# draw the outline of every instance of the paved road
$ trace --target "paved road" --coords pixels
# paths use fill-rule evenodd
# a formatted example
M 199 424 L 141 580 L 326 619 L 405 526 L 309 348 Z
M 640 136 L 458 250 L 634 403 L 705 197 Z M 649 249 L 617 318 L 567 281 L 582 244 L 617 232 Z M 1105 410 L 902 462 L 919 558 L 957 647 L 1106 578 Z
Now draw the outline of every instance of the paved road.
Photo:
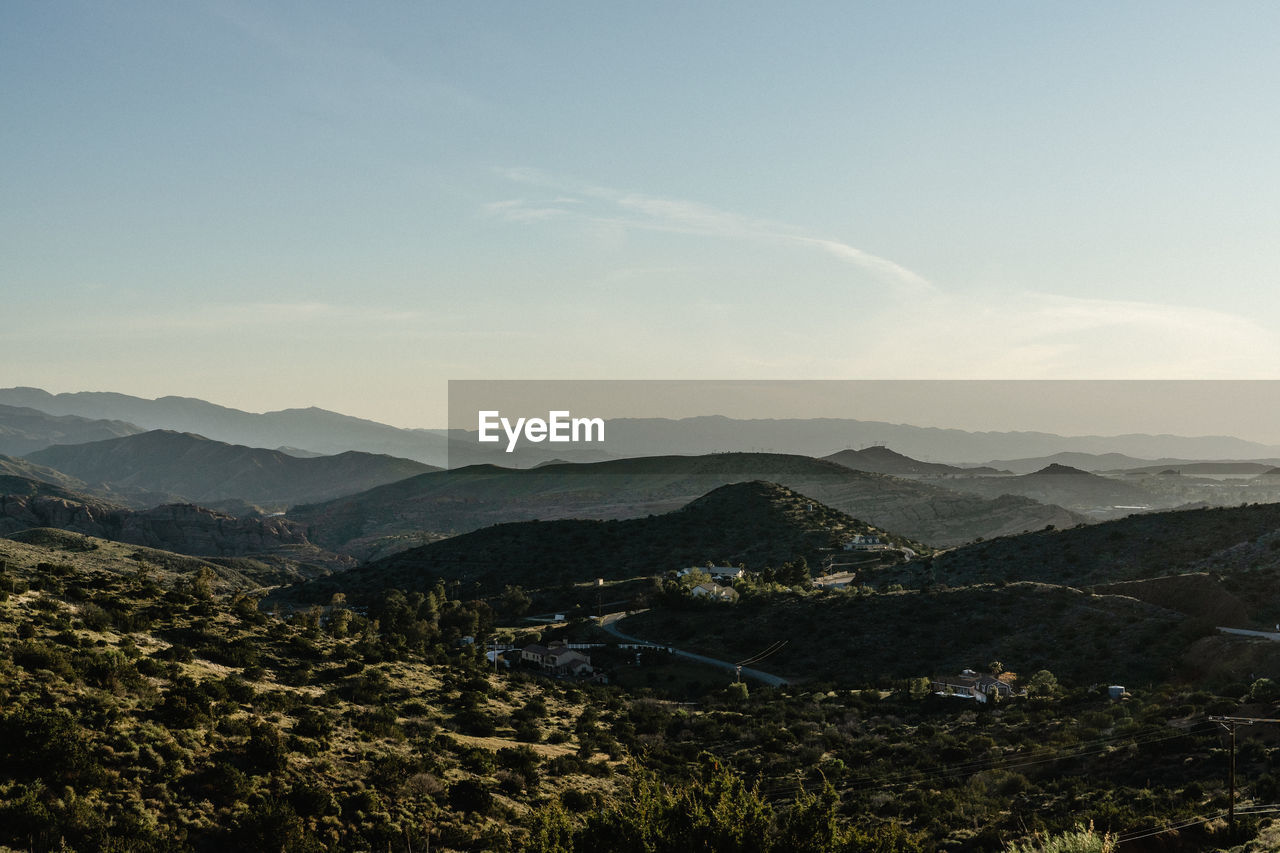
M 736 673 L 737 669 L 734 663 L 674 648 L 658 643 L 625 634 L 616 628 L 616 623 L 631 614 L 627 612 L 616 612 L 603 615 L 599 626 L 610 634 L 628 642 L 643 643 L 669 649 L 672 654 Z M 792 683 L 787 679 L 752 668 L 742 667 L 741 676 L 753 679 L 770 686 L 784 686 Z
M 1224 627 L 1218 627 L 1218 631 L 1229 634 L 1264 638 L 1274 641 L 1280 641 L 1280 632 L 1269 632 L 1253 630 Z

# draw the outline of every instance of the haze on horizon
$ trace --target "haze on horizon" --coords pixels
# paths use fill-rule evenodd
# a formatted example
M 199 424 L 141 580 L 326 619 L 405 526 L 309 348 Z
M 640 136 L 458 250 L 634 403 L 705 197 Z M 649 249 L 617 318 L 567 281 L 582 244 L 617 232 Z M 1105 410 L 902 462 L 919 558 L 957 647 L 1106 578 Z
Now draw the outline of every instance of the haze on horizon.
M 0 135 L 0 284 L 6 297 L 0 385 L 197 397 L 251 411 L 314 405 L 404 427 L 442 424 L 449 378 L 952 379 L 1280 379 L 1280 305 L 1276 151 L 1280 121 L 1271 106 L 1280 78 L 1275 4 L 1121 3 L 1042 7 L 1019 4 L 651 4 L 629 7 L 510 3 L 381 7 L 221 1 L 155 5 L 21 4 L 10 9 L 0 39 L 8 133 Z

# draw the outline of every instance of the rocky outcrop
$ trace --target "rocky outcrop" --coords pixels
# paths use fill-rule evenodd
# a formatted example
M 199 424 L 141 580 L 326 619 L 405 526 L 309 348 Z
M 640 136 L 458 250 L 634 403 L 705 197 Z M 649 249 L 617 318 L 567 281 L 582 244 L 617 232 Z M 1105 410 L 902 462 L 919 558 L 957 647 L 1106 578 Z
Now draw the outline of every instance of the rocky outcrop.
M 191 504 L 172 504 L 139 511 L 69 495 L 54 487 L 32 489 L 29 493 L 0 495 L 0 536 L 25 529 L 41 527 L 54 528 L 116 541 L 197 556 L 239 556 L 268 553 L 285 547 L 310 545 L 303 526 L 280 517 L 236 517 Z

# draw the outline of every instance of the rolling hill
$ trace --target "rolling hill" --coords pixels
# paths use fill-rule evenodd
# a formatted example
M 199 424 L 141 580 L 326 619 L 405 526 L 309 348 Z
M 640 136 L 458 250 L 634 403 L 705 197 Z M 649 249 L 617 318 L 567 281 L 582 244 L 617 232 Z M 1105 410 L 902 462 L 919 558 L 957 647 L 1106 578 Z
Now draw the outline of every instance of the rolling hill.
M 968 468 L 938 463 L 924 462 L 896 452 L 885 446 L 877 445 L 858 450 L 848 449 L 822 458 L 855 470 L 914 479 L 927 478 L 990 476 L 1006 473 L 987 466 Z
M 1084 517 L 1021 497 L 1003 497 L 993 500 L 959 493 L 934 485 L 852 470 L 833 462 L 786 454 L 732 453 L 690 457 L 666 456 L 520 469 L 480 466 L 426 474 L 325 503 L 293 507 L 288 516 L 307 525 L 312 540 L 329 548 L 364 556 L 385 538 L 410 532 L 463 533 L 496 523 L 538 519 L 620 519 L 671 511 L 725 484 L 755 480 L 777 482 L 834 508 L 878 526 L 934 546 L 954 545 L 977 538 L 1078 523 Z
M 1086 587 L 1206 570 L 1255 571 L 1261 576 L 1280 571 L 1280 545 L 1270 544 L 1280 539 L 1280 504 L 1263 504 L 1226 508 L 1202 508 L 1149 513 L 1064 530 L 1050 529 L 966 545 L 888 572 L 880 581 L 909 585 L 938 584 L 955 587 L 977 584 L 1030 581 Z M 1255 615 L 1267 620 L 1278 605 L 1252 597 L 1247 600 Z
M 429 466 L 410 460 L 351 451 L 333 456 L 300 458 L 280 451 L 232 445 L 188 433 L 158 430 L 104 441 L 50 447 L 29 455 L 27 460 L 59 470 L 94 487 L 100 484 L 115 489 L 139 489 L 176 495 L 193 502 L 206 503 L 234 498 L 279 510 L 297 502 L 325 500 L 435 470 Z
M 1054 463 L 1030 474 L 999 477 L 976 477 L 948 480 L 946 485 L 957 490 L 992 497 L 1003 495 L 1017 495 L 1044 503 L 1056 504 L 1076 511 L 1131 512 L 1134 507 L 1146 507 L 1162 503 L 1157 495 L 1135 483 L 1099 475 L 1068 466 Z
M 674 511 L 660 515 L 622 520 L 583 520 L 529 521 L 500 524 L 406 551 L 323 581 L 323 598 L 340 589 L 353 599 L 385 587 L 430 588 L 437 578 L 475 582 L 498 592 L 506 583 L 538 588 L 602 578 L 612 580 L 660 574 L 686 566 L 741 564 L 754 570 L 804 558 L 813 565 L 856 534 L 877 533 L 885 540 L 925 549 L 777 484 L 755 481 L 722 486 Z M 887 563 L 902 559 L 900 551 L 884 552 Z

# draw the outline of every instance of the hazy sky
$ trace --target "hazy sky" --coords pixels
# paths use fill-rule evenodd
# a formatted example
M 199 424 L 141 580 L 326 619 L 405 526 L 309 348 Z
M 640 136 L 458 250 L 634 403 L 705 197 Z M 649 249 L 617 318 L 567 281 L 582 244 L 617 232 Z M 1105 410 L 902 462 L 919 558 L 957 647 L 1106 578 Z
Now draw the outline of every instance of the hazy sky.
M 614 3 L 30 2 L 6 3 L 0 34 L 0 317 L 0 385 L 196 396 L 254 411 L 312 404 L 405 426 L 442 425 L 448 378 L 1280 378 L 1280 116 L 1274 108 L 1280 80 L 1278 3 Z

